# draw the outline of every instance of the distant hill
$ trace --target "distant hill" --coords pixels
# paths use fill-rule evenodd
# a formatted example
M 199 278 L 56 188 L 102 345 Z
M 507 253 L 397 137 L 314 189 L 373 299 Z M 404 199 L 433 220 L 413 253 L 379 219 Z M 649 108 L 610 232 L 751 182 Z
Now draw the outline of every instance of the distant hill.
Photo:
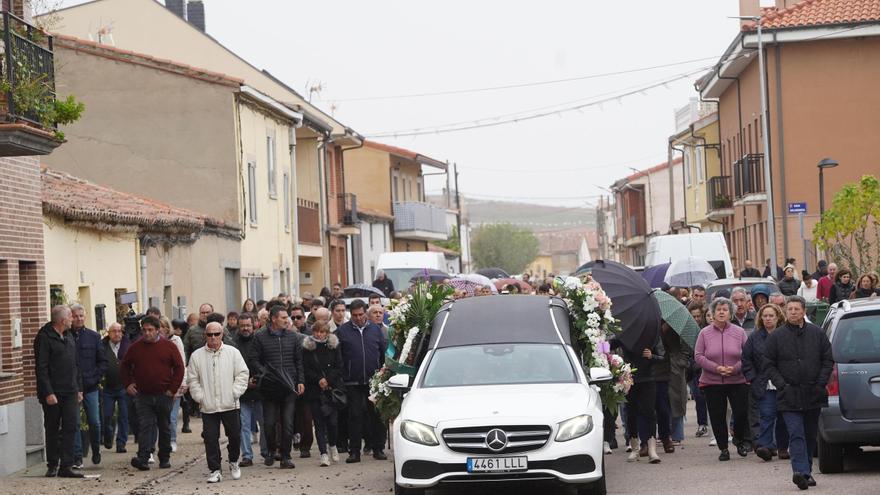
M 508 201 L 492 201 L 471 199 L 463 196 L 462 199 L 465 216 L 472 227 L 476 227 L 485 223 L 509 223 L 528 228 L 535 231 L 562 229 L 580 227 L 595 228 L 595 209 L 586 207 L 558 207 Z M 443 196 L 428 198 L 433 202 L 443 202 Z

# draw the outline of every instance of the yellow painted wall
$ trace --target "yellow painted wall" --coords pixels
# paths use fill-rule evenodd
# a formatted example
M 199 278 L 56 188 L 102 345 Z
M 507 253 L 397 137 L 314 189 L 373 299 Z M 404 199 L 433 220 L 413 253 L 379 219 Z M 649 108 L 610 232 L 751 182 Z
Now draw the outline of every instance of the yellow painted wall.
M 95 329 L 94 305 L 105 304 L 106 325 L 117 320 L 115 296 L 115 289 L 137 290 L 138 280 L 138 262 L 137 241 L 134 233 L 111 233 L 88 230 L 67 225 L 58 217 L 44 216 L 44 236 L 47 298 L 50 285 L 62 285 L 70 303 L 79 302 L 86 307 L 86 323 L 89 328 Z
M 539 255 L 528 267 L 526 270 L 527 273 L 530 273 L 534 276 L 542 277 L 554 273 L 552 256 Z
M 419 181 L 421 177 L 421 166 L 416 163 L 393 156 L 391 156 L 392 196 L 393 198 L 394 178 L 397 178 L 398 188 L 397 197 L 394 199 L 398 202 L 419 202 Z
M 300 138 L 298 137 L 295 150 L 296 156 L 296 168 L 297 196 L 300 198 L 320 203 L 320 184 L 318 144 L 318 139 L 314 138 Z
M 317 297 L 321 289 L 325 286 L 324 271 L 323 272 L 322 258 L 310 257 L 300 257 L 300 272 L 311 272 L 312 276 L 312 284 L 305 284 L 301 282 L 300 287 L 300 295 L 305 292 L 310 292 Z
M 391 199 L 389 159 L 389 153 L 367 147 L 357 148 L 345 152 L 345 172 L 344 176 L 346 192 L 356 194 L 359 207 L 369 208 L 391 216 Z
M 245 205 L 249 204 L 248 189 L 248 161 L 256 161 L 256 172 L 257 222 L 253 224 L 249 219 L 244 227 L 245 237 L 241 242 L 241 276 L 262 275 L 264 296 L 275 292 L 273 285 L 273 270 L 283 270 L 292 267 L 294 215 L 296 201 L 291 195 L 291 224 L 286 228 L 284 223 L 283 173 L 290 173 L 290 161 L 288 132 L 289 127 L 245 104 L 238 104 L 239 111 L 242 154 L 242 185 L 245 189 Z M 276 194 L 272 196 L 269 188 L 267 136 L 274 135 Z M 247 293 L 246 282 L 242 278 L 242 295 Z M 280 287 L 282 291 L 289 292 L 290 287 Z
M 703 119 L 695 124 L 694 135 L 705 139 L 698 139 L 688 136 L 678 141 L 676 145 L 683 148 L 688 157 L 686 161 L 691 167 L 691 185 L 685 184 L 685 204 L 688 223 L 706 226 L 714 225 L 706 219 L 708 203 L 708 181 L 711 177 L 720 175 L 720 163 L 717 151 L 713 148 L 695 147 L 698 145 L 718 143 L 719 135 L 718 123 L 717 119 Z M 698 180 L 696 153 L 702 154 L 704 172 L 702 180 Z

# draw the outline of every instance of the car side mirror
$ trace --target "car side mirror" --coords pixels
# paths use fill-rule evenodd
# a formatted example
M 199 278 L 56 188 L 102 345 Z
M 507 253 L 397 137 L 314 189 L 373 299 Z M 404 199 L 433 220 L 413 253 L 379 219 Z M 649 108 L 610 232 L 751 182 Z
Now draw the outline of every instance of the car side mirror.
M 387 385 L 392 390 L 400 392 L 407 392 L 410 388 L 410 381 L 411 377 L 407 374 L 395 374 L 388 380 Z
M 613 376 L 610 370 L 605 368 L 597 367 L 591 367 L 590 370 L 590 384 L 600 384 L 610 382 L 613 380 Z

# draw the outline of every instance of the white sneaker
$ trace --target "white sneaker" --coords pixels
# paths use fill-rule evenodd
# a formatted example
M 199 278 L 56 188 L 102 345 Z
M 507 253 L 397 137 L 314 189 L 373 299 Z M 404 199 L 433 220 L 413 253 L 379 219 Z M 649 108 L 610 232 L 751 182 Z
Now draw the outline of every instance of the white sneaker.
M 325 467 L 330 466 L 330 460 L 328 455 L 326 454 L 321 454 L 320 459 L 320 465 L 321 467 Z
M 222 476 L 220 470 L 216 470 L 216 471 L 211 472 L 207 479 L 207 483 L 217 483 L 221 481 L 222 480 Z
M 709 445 L 710 446 L 717 446 L 717 442 L 715 438 L 713 437 L 710 442 Z
M 610 446 L 610 443 L 606 441 L 606 442 L 603 443 L 604 454 L 611 454 L 612 452 L 612 450 Z
M 330 457 L 333 463 L 338 463 L 339 461 L 339 455 L 337 447 L 334 446 L 329 448 L 329 451 Z
M 238 461 L 234 462 L 229 462 L 229 468 L 230 474 L 233 480 L 239 480 L 241 476 L 241 472 L 240 467 Z
M 148 462 L 150 464 L 154 464 L 155 462 L 154 456 L 151 452 Z
M 177 443 L 175 442 L 171 442 L 171 452 L 173 453 L 177 452 Z

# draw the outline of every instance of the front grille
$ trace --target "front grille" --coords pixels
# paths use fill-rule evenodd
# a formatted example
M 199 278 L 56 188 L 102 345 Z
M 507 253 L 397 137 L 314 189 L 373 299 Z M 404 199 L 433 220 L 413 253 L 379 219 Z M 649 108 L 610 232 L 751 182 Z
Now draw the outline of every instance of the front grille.
M 442 437 L 447 447 L 456 452 L 472 454 L 480 454 L 484 455 L 520 453 L 539 449 L 545 445 L 549 439 L 552 429 L 547 425 L 509 425 L 507 426 L 496 426 L 449 428 L 442 431 Z M 487 444 L 487 434 L 494 429 L 501 429 L 507 436 L 507 446 L 501 450 L 491 450 Z

